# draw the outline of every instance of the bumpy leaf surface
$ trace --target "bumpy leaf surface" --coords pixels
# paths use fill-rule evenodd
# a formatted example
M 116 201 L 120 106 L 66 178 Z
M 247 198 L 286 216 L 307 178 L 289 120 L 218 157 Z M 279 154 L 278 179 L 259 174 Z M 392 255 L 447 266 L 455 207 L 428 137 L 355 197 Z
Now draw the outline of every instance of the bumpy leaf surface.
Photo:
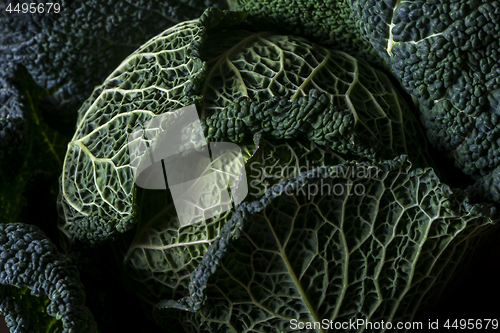
M 373 322 L 410 322 L 418 311 L 431 304 L 458 266 L 470 252 L 465 251 L 481 241 L 481 235 L 490 230 L 495 209 L 492 205 L 471 205 L 469 196 L 460 191 L 452 192 L 447 185 L 442 184 L 431 169 L 415 169 L 402 157 L 380 164 L 348 162 L 335 166 L 318 168 L 284 181 L 270 189 L 258 200 L 242 204 L 231 217 L 192 275 L 189 287 L 190 295 L 178 301 L 164 300 L 157 305 L 156 319 L 165 322 L 175 316 L 172 311 L 181 310 L 180 322 L 188 331 L 207 332 L 291 332 L 297 331 L 318 332 L 334 331 L 335 323 L 361 319 Z M 313 327 L 306 323 L 323 323 L 327 321 L 327 326 Z M 361 326 L 343 331 L 362 331 L 365 327 Z
M 222 228 L 234 212 L 230 211 L 203 222 L 181 228 L 172 200 L 167 191 L 138 190 L 137 200 L 138 212 L 138 221 L 133 233 L 124 234 L 122 245 L 117 247 L 123 254 L 123 264 L 140 297 L 150 305 L 154 305 L 163 298 L 177 299 L 188 294 L 189 275 L 199 266 L 204 254 L 219 235 Z M 299 142 L 272 142 L 261 138 L 253 145 L 242 147 L 245 159 L 249 196 L 260 197 L 266 189 L 286 178 L 296 176 L 305 169 L 311 169 L 308 160 L 313 157 L 315 166 L 321 166 L 340 163 L 345 160 L 341 155 L 321 149 L 313 143 L 305 146 Z
M 302 135 L 307 138 L 318 137 L 317 143 L 329 145 L 333 150 L 373 159 L 392 158 L 401 154 L 410 154 L 417 165 L 426 166 L 432 164 L 425 159 L 425 142 L 407 105 L 384 74 L 345 53 L 326 49 L 296 37 L 277 35 L 271 33 L 237 30 L 234 26 L 243 23 L 244 14 L 236 12 L 223 12 L 211 9 L 197 21 L 185 22 L 167 30 L 145 44 L 123 62 L 80 108 L 77 130 L 69 145 L 61 178 L 60 229 L 69 236 L 83 240 L 96 241 L 130 229 L 135 221 L 133 209 L 133 180 L 127 146 L 127 138 L 133 129 L 154 117 L 187 105 L 196 104 L 201 117 L 206 124 L 208 139 L 226 139 L 219 133 L 230 134 L 227 139 L 238 142 L 246 136 L 267 127 L 275 137 L 284 138 Z M 228 37 L 225 30 L 229 27 L 235 31 Z
M 500 75 L 500 1 L 482 1 L 478 0 L 458 1 L 431 1 L 427 0 L 409 1 L 341 0 L 258 1 L 235 0 L 230 2 L 231 9 L 248 11 L 250 21 L 260 25 L 269 17 L 271 22 L 284 30 L 317 38 L 319 42 L 344 47 L 358 54 L 378 54 L 366 59 L 376 63 L 381 62 L 397 77 L 407 92 L 419 100 L 422 121 L 427 130 L 427 135 L 433 145 L 448 152 L 457 167 L 478 180 L 478 184 L 472 189 L 479 198 L 500 201 L 500 182 L 498 177 L 500 162 L 499 144 L 500 138 L 499 101 Z M 331 25 L 332 18 L 337 22 Z
M 418 145 L 424 138 L 418 127 L 414 125 L 414 118 L 409 108 L 386 76 L 366 63 L 340 51 L 327 49 L 294 36 L 275 35 L 270 33 L 241 31 L 232 33 L 229 39 L 224 32 L 211 34 L 207 40 L 207 46 L 201 56 L 211 68 L 202 89 L 203 99 L 202 115 L 207 116 L 207 125 L 218 128 L 219 132 L 213 131 L 213 138 L 225 138 L 237 142 L 248 133 L 261 129 L 272 132 L 275 137 L 292 138 L 295 132 L 310 132 L 305 135 L 309 139 L 323 138 L 316 143 L 330 146 L 338 152 L 349 152 L 374 159 L 392 158 L 401 154 L 410 154 L 415 163 L 424 166 L 431 164 L 421 155 L 425 148 Z M 329 137 L 335 146 L 328 142 Z
M 324 149 L 312 142 L 306 142 L 286 140 L 272 140 L 259 135 L 256 145 L 255 151 L 248 160 L 246 166 L 246 172 L 249 188 L 249 194 L 256 198 L 262 196 L 266 191 L 283 180 L 299 176 L 300 173 L 322 166 L 341 164 L 346 161 L 346 155 L 333 152 L 331 149 Z
M 0 281 L 1 311 L 6 317 L 6 321 L 12 332 L 51 332 L 74 333 L 92 333 L 97 332 L 96 324 L 93 317 L 88 308 L 84 306 L 85 296 L 77 268 L 72 264 L 70 259 L 59 252 L 55 246 L 37 226 L 21 223 L 11 223 L 9 224 L 0 224 Z
M 366 37 L 366 33 L 375 33 L 379 30 L 385 31 L 383 15 L 392 10 L 391 6 L 396 0 L 387 1 L 327 0 L 314 1 L 310 0 L 228 0 L 230 10 L 243 10 L 249 14 L 249 20 L 255 25 L 272 29 L 280 29 L 284 32 L 306 37 L 314 42 L 341 50 L 350 54 L 359 56 L 373 63 L 383 65 L 383 59 L 373 48 L 370 41 Z
M 198 58 L 192 58 L 188 48 L 192 42 L 201 38 L 203 31 L 195 22 L 185 22 L 168 30 L 151 40 L 128 58 L 108 79 L 103 85 L 96 89 L 80 110 L 76 133 L 68 146 L 61 182 L 61 207 L 63 219 L 60 229 L 84 240 L 106 239 L 112 231 L 129 229 L 133 218 L 132 209 L 134 180 L 130 166 L 127 146 L 129 133 L 155 115 L 192 104 L 196 98 L 187 93 L 191 87 L 199 78 L 203 70 L 203 64 Z
M 57 91 L 46 101 L 51 105 L 47 110 L 53 113 L 55 108 L 59 111 L 52 116 L 63 116 L 74 115 L 83 101 L 88 97 L 95 85 L 100 84 L 113 69 L 128 55 L 144 42 L 174 24 L 199 17 L 207 7 L 227 8 L 225 0 L 178 0 L 158 1 L 154 0 L 132 1 L 127 0 L 109 1 L 77 1 L 57 0 L 48 2 L 22 0 L 15 2 L 1 2 L 0 10 L 0 63 L 9 63 L 25 66 L 37 84 L 44 89 L 53 89 Z

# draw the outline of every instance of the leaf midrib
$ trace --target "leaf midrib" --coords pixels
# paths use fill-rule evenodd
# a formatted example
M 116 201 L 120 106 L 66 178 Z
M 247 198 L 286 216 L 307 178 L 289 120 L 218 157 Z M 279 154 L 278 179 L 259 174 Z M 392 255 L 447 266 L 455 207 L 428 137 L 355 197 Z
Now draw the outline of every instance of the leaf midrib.
M 274 238 L 275 238 L 277 246 L 278 246 L 280 255 L 298 291 L 314 321 L 315 322 L 320 322 L 318 315 L 306 294 L 301 284 L 290 263 L 286 254 L 285 249 L 281 244 L 270 221 L 264 209 L 263 213 L 265 219 Z M 320 333 L 325 333 L 325 331 L 321 328 L 317 331 Z M 294 227 L 293 222 L 290 228 L 290 232 L 292 232 Z M 292 221 L 293 221 L 297 218 L 296 213 Z

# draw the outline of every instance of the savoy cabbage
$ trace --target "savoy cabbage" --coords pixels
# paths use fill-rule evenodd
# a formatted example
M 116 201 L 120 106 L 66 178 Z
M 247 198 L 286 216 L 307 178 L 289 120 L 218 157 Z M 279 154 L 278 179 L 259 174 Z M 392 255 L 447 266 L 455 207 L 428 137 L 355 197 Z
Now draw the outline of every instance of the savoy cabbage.
M 285 28 L 294 33 L 300 33 L 329 45 L 341 45 L 343 49 L 359 55 L 393 73 L 407 92 L 418 99 L 422 123 L 425 127 L 430 142 L 453 158 L 455 165 L 477 181 L 472 190 L 476 196 L 496 201 L 500 199 L 498 142 L 499 138 L 498 97 L 500 66 L 499 62 L 500 14 L 500 1 L 440 1 L 420 0 L 416 1 L 336 0 L 322 0 L 313 2 L 306 0 L 229 0 L 230 8 L 234 10 L 245 10 L 252 21 L 259 25 Z
M 465 109 L 493 103 L 494 83 L 461 104 L 453 96 L 476 68 L 461 60 L 489 53 L 485 42 L 496 44 L 499 37 L 488 22 L 496 22 L 495 6 L 472 2 L 462 6 L 399 2 L 341 1 L 227 1 L 233 12 L 209 7 L 198 19 L 202 9 L 210 5 L 227 6 L 223 1 L 175 1 L 160 5 L 153 0 L 141 5 L 116 0 L 116 13 L 106 18 L 98 2 L 84 3 L 72 15 L 69 10 L 56 17 L 1 16 L 0 26 L 8 36 L 1 41 L 2 80 L 0 126 L 3 170 L 1 195 L 4 221 L 0 226 L 0 307 L 12 332 L 109 332 L 128 329 L 125 313 L 141 321 L 143 331 L 194 332 L 334 332 L 343 323 L 359 320 L 371 322 L 409 322 L 423 318 L 493 234 L 497 224 L 496 159 L 475 148 L 474 167 L 464 168 L 462 150 L 442 146 L 461 131 L 464 142 L 487 139 L 482 148 L 494 147 L 496 114 L 472 116 L 469 123 L 451 109 Z M 233 209 L 193 224 L 181 224 L 169 189 L 147 190 L 137 185 L 132 158 L 130 135 L 139 127 L 147 147 L 155 144 L 147 133 L 162 131 L 162 126 L 146 129 L 145 125 L 192 104 L 196 107 L 205 140 L 238 143 L 250 193 Z M 418 105 L 431 143 L 451 151 L 458 167 L 475 175 L 476 183 L 458 181 L 448 171 L 449 166 L 432 151 L 414 113 Z M 443 53 L 451 42 L 457 45 L 460 22 L 481 22 L 483 42 L 465 42 L 457 52 Z M 444 119 L 460 124 L 461 129 L 431 125 L 441 107 Z M 62 108 L 75 123 L 72 138 L 66 137 L 68 120 L 58 121 Z M 47 51 L 46 39 L 54 42 L 54 49 L 68 37 L 59 56 Z M 92 85 L 97 85 L 75 114 L 71 110 Z M 34 208 L 35 186 L 41 186 L 45 201 Z M 115 61 L 142 40 L 139 47 L 119 64 Z M 431 8 L 453 12 L 447 17 L 430 14 Z M 209 205 L 217 205 L 221 198 L 206 194 Z M 198 141 L 195 131 L 185 133 L 184 140 Z M 350 331 L 384 331 L 364 325 Z M 75 39 L 57 28 L 76 29 Z M 485 71 L 495 71 L 495 60 L 484 64 Z M 21 167 L 4 163 L 16 155 Z M 89 67 L 90 73 L 84 80 L 77 74 Z M 128 30 L 122 30 L 126 17 L 133 23 Z M 93 54 L 92 45 L 110 56 Z M 307 327 L 326 320 L 331 326 Z M 60 247 L 51 242 L 57 240 L 56 224 L 59 231 Z M 105 79 L 101 73 L 117 66 Z M 15 223 L 19 218 L 38 225 Z M 39 53 L 39 62 L 28 62 Z M 118 300 L 127 293 L 128 303 Z M 472 123 L 479 129 L 468 132 Z M 244 174 L 235 168 L 228 173 Z M 61 59 L 62 64 L 44 59 Z
M 210 11 L 198 21 L 185 22 L 168 29 L 141 47 L 122 63 L 93 93 L 80 110 L 75 134 L 68 146 L 61 182 L 61 195 L 60 206 L 64 217 L 60 229 L 73 237 L 83 240 L 102 240 L 116 233 L 130 229 L 133 224 L 133 199 L 134 181 L 125 144 L 132 129 L 154 117 L 186 105 L 196 104 L 207 131 L 207 138 L 214 141 L 227 139 L 240 144 L 259 131 L 280 139 L 304 138 L 342 153 L 349 153 L 372 160 L 386 159 L 413 152 L 413 161 L 421 166 L 430 166 L 425 156 L 425 140 L 408 106 L 384 74 L 342 52 L 329 50 L 296 37 L 241 30 L 228 38 L 222 29 L 241 20 L 242 14 L 233 14 L 228 19 L 223 13 Z M 215 18 L 229 23 L 211 22 Z

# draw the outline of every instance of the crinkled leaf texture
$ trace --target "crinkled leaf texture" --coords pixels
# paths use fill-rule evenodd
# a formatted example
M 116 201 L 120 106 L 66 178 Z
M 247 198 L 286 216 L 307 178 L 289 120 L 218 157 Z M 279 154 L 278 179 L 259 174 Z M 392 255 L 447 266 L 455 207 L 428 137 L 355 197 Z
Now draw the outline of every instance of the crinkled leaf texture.
M 21 0 L 14 3 L 0 2 L 0 64 L 10 63 L 24 66 L 37 84 L 44 89 L 56 90 L 48 99 L 49 104 L 47 110 L 54 117 L 63 118 L 76 115 L 79 106 L 88 96 L 95 85 L 100 83 L 123 59 L 145 41 L 171 26 L 180 22 L 199 17 L 208 6 L 227 8 L 226 0 L 169 0 L 165 1 L 149 0 L 139 2 L 127 0 L 85 0 L 79 1 L 53 0 L 51 6 L 45 1 Z M 39 9 L 34 11 L 14 10 L 17 3 L 23 8 L 35 6 Z
M 401 154 L 411 155 L 414 162 L 422 167 L 432 164 L 425 157 L 424 135 L 415 124 L 415 119 L 410 109 L 386 75 L 370 66 L 365 62 L 340 51 L 325 48 L 299 37 L 241 30 L 232 32 L 228 37 L 226 31 L 214 31 L 206 41 L 207 47 L 202 49 L 201 57 L 210 68 L 202 88 L 203 103 L 202 114 L 207 117 L 207 125 L 214 127 L 208 134 L 215 139 L 228 139 L 237 143 L 250 133 L 260 130 L 267 132 L 278 138 L 289 138 L 304 137 L 343 153 L 350 153 L 373 160 L 396 157 Z
M 202 222 L 187 226 L 181 227 L 171 198 L 167 191 L 156 191 L 138 189 L 137 195 L 138 221 L 135 228 L 129 233 L 124 234 L 119 245 L 114 246 L 123 256 L 123 264 L 134 291 L 149 305 L 149 309 L 163 298 L 177 299 L 188 295 L 189 276 L 200 263 L 204 255 L 219 235 L 223 226 L 232 215 L 232 210 Z M 308 160 L 314 161 L 314 167 L 337 164 L 345 161 L 344 157 L 328 149 L 324 150 L 311 142 L 306 145 L 299 142 L 278 142 L 258 138 L 254 144 L 241 147 L 245 161 L 249 195 L 253 197 L 261 197 L 265 190 L 286 178 L 297 176 L 302 170 L 312 168 L 308 164 Z
M 499 108 L 500 70 L 500 1 L 496 0 L 483 1 L 425 0 L 406 1 L 348 0 L 229 0 L 232 10 L 245 10 L 248 14 L 248 20 L 260 27 L 272 24 L 290 32 L 313 38 L 320 42 L 360 54 L 373 63 L 385 63 L 385 67 L 400 81 L 404 89 L 418 100 L 423 124 L 426 128 L 428 138 L 434 146 L 447 152 L 455 162 L 455 166 L 479 181 L 470 190 L 481 200 L 500 201 L 500 154 L 499 150 L 500 126 Z
M 164 300 L 156 306 L 155 317 L 166 327 L 172 327 L 172 320 L 177 317 L 184 329 L 190 332 L 289 332 L 296 331 L 290 323 L 295 320 L 303 325 L 324 320 L 339 322 L 360 319 L 379 322 L 410 322 L 416 314 L 434 301 L 455 271 L 481 240 L 484 233 L 491 230 L 495 222 L 492 218 L 496 211 L 493 205 L 471 205 L 469 195 L 460 190 L 452 192 L 447 185 L 441 183 L 431 168 L 413 168 L 405 156 L 378 164 L 351 162 L 314 169 L 282 182 L 270 189 L 258 200 L 245 202 L 237 208 L 190 277 L 189 295 L 179 300 Z M 327 332 L 326 328 L 314 329 L 303 326 L 307 332 Z
M 173 201 L 169 192 L 164 190 L 147 190 L 138 188 L 136 197 L 137 215 L 137 222 L 134 229 L 121 238 L 121 245 L 114 245 L 123 259 L 121 263 L 125 267 L 128 279 L 132 281 L 133 290 L 139 295 L 141 299 L 152 305 L 156 304 L 161 297 L 179 298 L 187 294 L 189 275 L 199 264 L 204 254 L 210 245 L 220 233 L 220 230 L 232 212 L 228 211 L 197 223 L 185 225 L 181 225 L 179 219 L 179 213 L 175 210 Z M 242 147 L 243 158 L 247 161 L 251 153 L 251 147 Z M 199 192 L 207 194 L 209 198 L 214 188 L 200 188 Z M 211 200 L 221 199 L 215 197 Z M 240 173 L 240 167 L 236 171 Z
M 13 333 L 43 332 L 82 333 L 92 333 L 97 332 L 96 324 L 90 311 L 85 305 L 85 295 L 78 271 L 69 258 L 59 252 L 56 247 L 39 228 L 33 225 L 21 223 L 0 224 L 0 293 L 0 310 L 5 316 L 7 324 Z
M 307 138 L 341 153 L 348 153 L 371 160 L 393 158 L 401 154 L 408 154 L 418 166 L 428 166 L 433 163 L 426 160 L 424 139 L 407 105 L 384 74 L 345 53 L 324 48 L 297 37 L 243 30 L 245 14 L 208 9 L 199 20 L 185 22 L 169 29 L 147 42 L 123 62 L 91 96 L 80 109 L 76 133 L 69 144 L 60 181 L 61 189 L 59 208 L 61 219 L 59 229 L 69 237 L 92 242 L 101 241 L 132 228 L 137 219 L 134 209 L 134 181 L 128 153 L 128 134 L 137 127 L 157 116 L 187 105 L 196 104 L 210 140 L 228 140 L 239 142 L 258 131 L 268 132 L 276 138 Z
M 282 180 L 299 176 L 300 173 L 323 166 L 334 165 L 340 164 L 346 161 L 346 155 L 333 152 L 331 149 L 326 148 L 324 149 L 313 142 L 304 142 L 288 140 L 276 140 L 266 139 L 263 135 L 259 134 L 255 139 L 255 148 L 254 152 L 247 162 L 246 167 L 247 178 L 251 195 L 256 198 L 260 197 L 270 188 L 277 184 Z

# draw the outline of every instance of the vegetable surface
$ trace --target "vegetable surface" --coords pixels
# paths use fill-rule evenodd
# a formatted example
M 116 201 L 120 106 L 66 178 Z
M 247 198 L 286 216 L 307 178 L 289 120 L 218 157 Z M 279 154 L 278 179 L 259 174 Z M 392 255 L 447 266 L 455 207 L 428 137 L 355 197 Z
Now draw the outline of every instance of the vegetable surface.
M 77 268 L 72 264 L 70 259 L 61 254 L 40 229 L 33 225 L 21 223 L 0 224 L 0 245 L 2 250 L 1 273 L 0 278 L 2 301 L 0 310 L 6 314 L 6 322 L 12 332 L 40 332 L 48 329 L 66 332 L 97 332 L 96 324 L 93 317 L 88 308 L 84 307 L 85 297 Z M 62 320 L 59 323 L 56 318 Z
M 291 1 L 229 0 L 231 9 L 248 11 L 249 19 L 262 25 L 279 27 L 336 45 L 363 56 L 368 60 L 391 71 L 407 92 L 418 100 L 422 123 L 427 130 L 427 136 L 434 146 L 447 152 L 454 161 L 456 166 L 477 180 L 475 187 L 471 189 L 478 198 L 498 201 L 500 197 L 498 170 L 500 161 L 498 154 L 499 125 L 497 92 L 500 87 L 499 75 L 500 1 L 395 1 L 352 0 L 338 1 L 329 0 L 311 1 L 307 0 Z
M 430 165 L 424 155 L 426 145 L 419 145 L 424 139 L 408 106 L 384 74 L 371 68 L 365 63 L 338 51 L 331 51 L 296 37 L 241 30 L 232 33 L 231 39 L 223 29 L 241 22 L 243 16 L 237 13 L 227 14 L 209 10 L 200 20 L 181 23 L 167 30 L 144 45 L 122 63 L 80 108 L 76 133 L 70 143 L 61 180 L 61 207 L 64 214 L 61 227 L 67 234 L 82 240 L 100 240 L 132 228 L 133 175 L 127 150 L 128 136 L 133 129 L 161 114 L 192 104 L 197 105 L 209 139 L 215 141 L 226 139 L 240 144 L 257 132 L 262 131 L 278 138 L 288 139 L 301 137 L 343 153 L 349 153 L 372 160 L 395 157 L 401 154 L 412 154 L 416 163 L 422 166 Z
M 195 332 L 334 332 L 343 322 L 362 320 L 373 322 L 425 322 L 443 293 L 486 252 L 498 225 L 498 207 L 495 102 L 497 60 L 493 50 L 498 41 L 496 1 L 453 3 L 383 1 L 227 1 L 233 12 L 205 6 L 225 7 L 227 3 L 177 0 L 164 3 L 147 1 L 138 5 L 126 1 L 61 3 L 67 9 L 57 15 L 3 13 L 0 19 L 0 85 L 0 168 L 0 308 L 12 332 L 108 332 L 128 330 L 132 319 L 141 322 L 142 331 Z M 161 168 L 156 189 L 144 188 L 138 178 L 144 146 L 151 150 L 176 142 L 181 157 L 197 156 L 210 146 L 211 161 L 191 159 L 191 166 L 205 174 L 216 173 L 224 176 L 215 182 L 193 181 L 200 203 L 178 210 L 168 177 L 167 159 L 150 163 Z M 181 117 L 184 108 L 195 106 L 200 124 L 183 127 L 172 141 L 159 140 Z M 453 157 L 458 171 L 427 146 L 427 140 Z M 206 207 L 230 206 L 234 207 L 200 220 Z M 226 143 L 240 149 L 217 156 L 215 148 Z M 232 191 L 227 199 L 219 193 L 248 185 L 247 197 Z M 353 331 L 384 331 L 361 326 Z M 184 171 L 182 158 L 173 167 Z

